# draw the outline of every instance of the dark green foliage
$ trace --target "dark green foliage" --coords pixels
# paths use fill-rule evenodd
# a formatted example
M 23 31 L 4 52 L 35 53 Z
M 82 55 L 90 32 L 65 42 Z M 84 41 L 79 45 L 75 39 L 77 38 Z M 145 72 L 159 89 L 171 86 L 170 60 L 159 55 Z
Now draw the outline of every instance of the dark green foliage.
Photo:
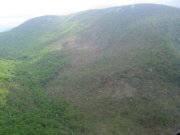
M 45 106 L 41 107 L 35 110 L 26 110 L 25 112 L 21 113 L 22 112 L 16 113 L 12 113 L 12 110 L 7 110 L 6 114 L 1 113 L 1 117 L 2 115 L 4 116 L 1 120 L 1 126 L 0 128 L 1 134 L 12 135 L 25 135 L 23 134 L 30 135 L 57 135 L 61 134 L 64 135 L 75 134 L 79 134 L 78 132 L 82 130 L 83 130 L 83 126 L 81 122 L 79 113 L 75 111 L 72 107 L 65 103 L 58 103 L 50 102 Z M 8 112 L 11 111 L 11 113 Z

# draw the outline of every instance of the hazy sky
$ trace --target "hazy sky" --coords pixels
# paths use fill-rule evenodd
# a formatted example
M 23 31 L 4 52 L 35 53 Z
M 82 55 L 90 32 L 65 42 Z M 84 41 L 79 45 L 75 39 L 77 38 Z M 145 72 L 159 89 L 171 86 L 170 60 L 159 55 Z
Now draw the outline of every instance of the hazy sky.
M 105 7 L 121 5 L 133 4 L 138 3 L 153 3 L 162 4 L 180 7 L 180 0 L 0 0 L 0 32 L 2 28 L 3 29 L 7 29 L 6 28 L 15 26 L 30 18 L 37 16 L 46 15 L 51 15 L 49 14 L 56 15 L 61 15 L 68 14 L 79 11 L 90 9 Z

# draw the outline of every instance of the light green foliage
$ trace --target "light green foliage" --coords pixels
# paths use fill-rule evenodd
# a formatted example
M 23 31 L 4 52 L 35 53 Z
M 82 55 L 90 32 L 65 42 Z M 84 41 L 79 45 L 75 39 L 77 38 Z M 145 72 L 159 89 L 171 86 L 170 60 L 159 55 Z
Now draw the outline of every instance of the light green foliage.
M 0 82 L 0 107 L 6 104 L 6 100 L 9 93 L 9 92 L 6 86 L 5 87 L 3 82 Z
M 19 62 L 14 61 L 10 60 L 1 59 L 0 62 L 0 107 L 4 105 L 5 105 L 7 96 L 8 96 L 9 90 L 8 83 L 6 83 L 7 80 L 12 79 L 13 76 L 14 78 L 15 70 L 14 72 L 15 68 L 15 67 Z
M 14 73 L 14 69 L 16 65 L 18 62 L 9 60 L 1 59 L 0 62 L 0 80 L 7 79 L 11 78 L 12 77 Z
M 46 95 L 43 91 L 43 86 L 53 77 L 56 72 L 64 67 L 63 53 L 47 51 L 47 54 L 43 53 L 43 57 L 38 56 L 37 59 L 29 62 L 20 63 L 20 64 L 16 66 L 15 73 L 16 73 L 13 78 L 13 82 L 8 94 L 3 87 L 1 90 L 2 94 L 0 100 L 1 101 L 8 99 L 7 104 L 2 109 L 0 113 L 1 118 L 0 125 L 0 133 L 8 135 L 19 135 L 30 134 L 34 135 L 39 134 L 47 135 L 62 134 L 66 135 L 71 134 L 79 134 L 79 130 L 83 129 L 82 119 L 81 121 L 80 113 L 76 110 L 70 105 L 64 102 L 59 102 L 49 101 Z M 14 90 L 12 92 L 11 88 Z

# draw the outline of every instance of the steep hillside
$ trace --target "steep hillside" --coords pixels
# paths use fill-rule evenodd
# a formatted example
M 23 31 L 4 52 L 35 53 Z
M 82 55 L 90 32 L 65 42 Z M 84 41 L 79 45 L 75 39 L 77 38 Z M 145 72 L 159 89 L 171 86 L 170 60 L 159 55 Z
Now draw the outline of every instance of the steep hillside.
M 0 134 L 7 135 L 72 135 L 76 134 L 97 135 L 137 135 L 141 134 L 150 135 L 168 135 L 177 132 L 180 128 L 180 99 L 180 16 L 180 9 L 161 5 L 141 4 L 140 5 L 116 7 L 106 9 L 86 11 L 66 16 L 45 16 L 32 19 L 12 30 L 0 34 Z
M 103 10 L 104 14 L 96 20 L 96 24 L 80 34 L 79 40 L 67 41 L 63 44 L 58 44 L 68 52 L 68 70 L 61 71 L 57 77 L 47 86 L 48 93 L 53 99 L 68 100 L 74 104 L 84 112 L 90 127 L 94 130 L 95 134 L 153 134 L 169 134 L 179 128 L 178 120 L 179 118 L 179 78 L 180 74 L 179 70 L 180 62 L 179 43 L 180 29 L 179 10 L 167 7 L 144 5 L 138 5 L 133 8 L 129 7 L 115 8 Z

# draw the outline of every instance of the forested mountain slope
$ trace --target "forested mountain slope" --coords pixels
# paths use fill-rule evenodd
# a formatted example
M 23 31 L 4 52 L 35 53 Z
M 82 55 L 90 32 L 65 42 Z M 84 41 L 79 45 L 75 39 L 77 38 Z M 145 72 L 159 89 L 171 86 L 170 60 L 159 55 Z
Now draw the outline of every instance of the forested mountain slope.
M 180 127 L 180 65 L 180 9 L 166 6 L 149 4 L 138 4 L 140 5 L 118 7 L 96 10 L 91 10 L 65 16 L 45 16 L 32 19 L 10 31 L 6 32 L 0 34 L 0 134 L 7 135 L 81 135 L 137 135 L 141 134 L 150 135 L 167 135 L 172 134 L 178 131 Z

